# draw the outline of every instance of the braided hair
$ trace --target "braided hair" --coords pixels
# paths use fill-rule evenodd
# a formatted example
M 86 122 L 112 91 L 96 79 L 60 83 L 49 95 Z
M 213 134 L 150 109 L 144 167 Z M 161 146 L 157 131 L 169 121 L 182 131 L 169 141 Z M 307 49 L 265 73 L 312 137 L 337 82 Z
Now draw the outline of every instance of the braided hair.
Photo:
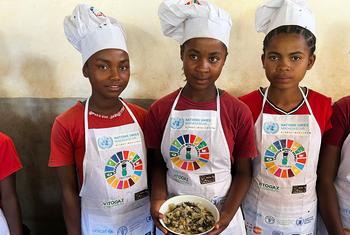
M 307 29 L 297 25 L 284 25 L 274 29 L 267 34 L 263 42 L 263 50 L 265 53 L 265 48 L 267 48 L 271 39 L 275 36 L 281 33 L 295 33 L 303 36 L 304 37 L 310 51 L 311 56 L 315 52 L 316 48 L 316 38 L 312 32 Z

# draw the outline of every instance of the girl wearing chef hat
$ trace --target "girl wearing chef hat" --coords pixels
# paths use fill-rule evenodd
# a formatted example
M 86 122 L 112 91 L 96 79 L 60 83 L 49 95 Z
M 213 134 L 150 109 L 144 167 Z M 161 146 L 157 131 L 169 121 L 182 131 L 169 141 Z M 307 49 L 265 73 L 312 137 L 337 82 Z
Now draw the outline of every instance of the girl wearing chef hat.
M 350 162 L 350 95 L 341 99 L 333 104 L 332 125 L 332 129 L 326 132 L 323 141 L 323 146 L 321 150 L 318 172 L 318 193 L 320 214 L 325 222 L 325 225 L 320 221 L 318 229 L 318 234 L 324 235 L 331 234 L 343 235 L 350 234 L 350 201 L 349 197 L 350 193 L 350 169 L 349 171 Z
M 315 61 L 315 20 L 307 5 L 305 0 L 273 0 L 267 2 L 256 10 L 256 27 L 258 32 L 262 32 L 266 34 L 263 45 L 263 53 L 261 57 L 266 76 L 270 84 L 268 88 L 261 88 L 240 98 L 251 108 L 255 122 L 256 141 L 259 154 L 253 162 L 253 179 L 252 184 L 243 204 L 247 230 L 248 234 L 315 234 L 316 230 L 317 207 L 316 184 L 316 173 L 322 134 L 331 127 L 330 121 L 331 111 L 331 99 L 315 91 L 299 85 L 307 71 L 311 69 Z
M 185 80 L 185 86 L 173 92 L 153 103 L 146 118 L 145 131 L 147 146 L 151 151 L 152 183 L 151 212 L 156 225 L 162 232 L 167 233 L 165 229 L 160 225 L 159 220 L 162 216 L 159 212 L 160 205 L 169 197 L 184 194 L 190 194 L 204 197 L 212 201 L 220 209 L 220 221 L 215 225 L 215 229 L 207 234 L 245 234 L 245 230 L 240 205 L 249 187 L 251 179 L 251 157 L 256 156 L 253 123 L 249 109 L 241 102 L 224 91 L 216 87 L 215 82 L 219 77 L 227 56 L 231 24 L 231 19 L 228 13 L 206 1 L 165 0 L 160 4 L 159 15 L 163 33 L 179 42 Z
M 56 118 L 51 132 L 51 151 L 49 165 L 56 168 L 62 191 L 62 200 L 63 212 L 68 234 L 131 234 L 135 235 L 152 234 L 153 225 L 150 213 L 150 208 L 146 169 L 146 151 L 142 130 L 145 114 L 145 110 L 120 98 L 120 94 L 128 84 L 130 73 L 130 65 L 124 30 L 114 18 L 106 16 L 95 8 L 84 4 L 78 4 L 71 15 L 64 19 L 64 28 L 67 39 L 82 54 L 83 68 L 83 75 L 88 78 L 92 89 L 91 96 L 84 102 L 78 102 L 71 108 Z

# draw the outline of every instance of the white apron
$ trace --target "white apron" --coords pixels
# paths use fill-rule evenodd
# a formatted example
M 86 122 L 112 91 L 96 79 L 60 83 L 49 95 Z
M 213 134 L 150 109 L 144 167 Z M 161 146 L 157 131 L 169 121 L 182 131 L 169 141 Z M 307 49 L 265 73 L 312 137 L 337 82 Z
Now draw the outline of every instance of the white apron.
M 146 150 L 142 131 L 134 115 L 127 105 L 121 100 L 126 110 L 131 116 L 134 122 L 132 123 L 116 127 L 95 129 L 88 129 L 88 114 L 89 98 L 85 106 L 84 117 L 85 139 L 85 144 L 86 150 L 83 163 L 83 170 L 84 174 L 83 183 L 80 193 L 81 199 L 81 212 L 82 234 L 86 235 L 104 234 L 113 235 L 152 235 L 153 225 L 150 214 L 150 206 L 148 189 L 147 185 L 146 162 Z
M 337 176 L 334 183 L 337 193 L 340 214 L 343 226 L 345 231 L 350 234 L 350 169 L 350 133 L 345 140 L 342 147 L 341 152 L 341 157 L 338 171 Z M 318 234 L 323 235 L 327 235 L 328 233 L 324 224 L 320 218 L 319 228 L 318 229 Z
M 219 92 L 217 89 L 217 111 L 209 110 L 174 110 L 179 99 L 181 92 L 180 91 L 173 104 L 170 115 L 166 125 L 161 145 L 161 151 L 168 169 L 167 174 L 167 186 L 169 197 L 177 195 L 190 194 L 204 197 L 211 201 L 218 207 L 219 211 L 224 202 L 232 181 L 230 156 L 231 156 L 221 123 L 220 114 L 220 101 Z M 239 208 L 236 214 L 227 228 L 220 234 L 229 235 L 235 234 L 240 235 L 246 235 L 241 209 Z M 162 234 L 159 230 L 156 234 Z
M 321 142 L 321 132 L 318 124 L 313 114 L 306 97 L 300 88 L 304 101 L 308 108 L 310 114 L 304 115 L 286 115 L 266 114 L 262 112 L 267 99 L 268 87 L 263 98 L 262 110 L 255 124 L 256 142 L 259 155 L 253 161 L 253 179 L 252 184 L 243 204 L 243 209 L 246 222 L 247 234 L 253 234 L 276 235 L 290 235 L 294 234 L 309 235 L 315 234 L 317 210 L 316 181 L 317 177 L 316 172 L 320 146 Z
M 3 235 L 10 235 L 10 233 L 6 219 L 0 207 L 0 234 Z

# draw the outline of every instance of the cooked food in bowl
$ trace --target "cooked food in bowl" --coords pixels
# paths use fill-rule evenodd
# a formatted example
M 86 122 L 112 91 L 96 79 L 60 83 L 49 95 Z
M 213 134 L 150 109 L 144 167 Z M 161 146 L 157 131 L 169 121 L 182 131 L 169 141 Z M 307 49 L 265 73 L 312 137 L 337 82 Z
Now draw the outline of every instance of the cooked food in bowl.
M 215 223 L 215 219 L 213 214 L 204 207 L 197 203 L 187 202 L 183 202 L 178 204 L 169 204 L 168 210 L 164 215 L 163 221 L 166 226 L 171 230 L 178 233 L 183 234 L 200 234 L 209 230 L 213 227 Z
M 214 204 L 205 198 L 193 195 L 179 195 L 170 198 L 163 203 L 158 211 L 165 216 L 160 220 L 161 225 L 173 234 L 184 235 L 188 234 L 195 235 L 202 235 L 206 234 L 214 228 L 214 224 L 218 222 L 220 218 L 220 215 L 218 210 Z

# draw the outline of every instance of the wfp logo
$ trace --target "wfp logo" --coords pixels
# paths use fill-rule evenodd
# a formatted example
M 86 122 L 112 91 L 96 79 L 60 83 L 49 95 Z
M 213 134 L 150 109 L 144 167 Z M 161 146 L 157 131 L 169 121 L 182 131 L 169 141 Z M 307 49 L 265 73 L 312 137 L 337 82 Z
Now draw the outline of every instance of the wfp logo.
M 263 124 L 263 128 L 265 132 L 269 134 L 273 134 L 277 133 L 279 129 L 279 125 L 277 123 L 273 122 L 267 122 Z
M 181 129 L 183 127 L 184 123 L 184 119 L 182 118 L 171 118 L 170 124 L 172 129 Z
M 108 149 L 112 147 L 113 143 L 113 139 L 111 137 L 103 136 L 104 137 L 99 137 L 98 140 L 98 144 L 101 149 Z

